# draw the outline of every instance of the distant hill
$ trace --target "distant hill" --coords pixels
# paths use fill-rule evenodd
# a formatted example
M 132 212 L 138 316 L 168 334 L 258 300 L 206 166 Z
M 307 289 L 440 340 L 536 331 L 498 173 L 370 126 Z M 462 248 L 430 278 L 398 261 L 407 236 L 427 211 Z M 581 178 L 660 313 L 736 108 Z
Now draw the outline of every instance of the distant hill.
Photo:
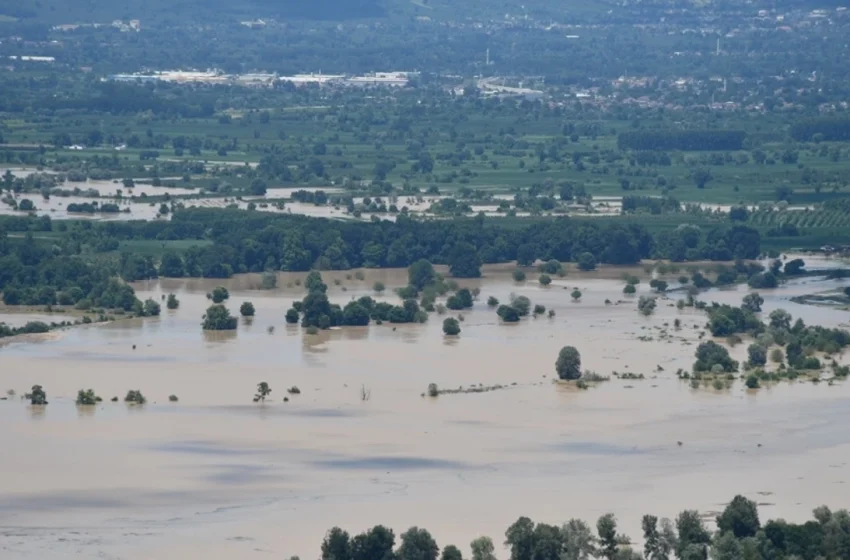
M 143 0 L 36 0 L 32 1 L 10 0 L 0 0 L 0 15 L 26 20 L 54 23 L 81 23 L 110 21 L 116 19 L 166 20 L 191 19 L 202 21 L 231 18 L 261 18 L 323 20 L 342 20 L 381 17 L 386 13 L 382 0 Z

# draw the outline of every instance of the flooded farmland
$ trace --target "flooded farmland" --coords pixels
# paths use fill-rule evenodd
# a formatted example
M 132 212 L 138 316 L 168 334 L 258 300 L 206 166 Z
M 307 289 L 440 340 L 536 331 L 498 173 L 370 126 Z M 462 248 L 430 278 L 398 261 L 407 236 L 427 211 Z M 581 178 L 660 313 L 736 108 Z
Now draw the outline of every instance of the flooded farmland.
M 470 540 L 485 533 L 500 543 L 503 530 L 520 515 L 552 523 L 615 512 L 624 532 L 637 538 L 641 514 L 673 516 L 685 507 L 717 512 L 736 492 L 760 502 L 763 516 L 803 519 L 818 504 L 843 507 L 850 501 L 850 433 L 842 426 L 850 396 L 850 384 L 781 383 L 750 392 L 738 380 L 730 390 L 694 389 L 674 375 L 677 368 L 690 368 L 706 314 L 692 309 L 676 310 L 676 294 L 660 300 L 654 316 L 639 316 L 634 299 L 622 295 L 621 268 L 570 274 L 544 289 L 535 282 L 513 283 L 509 268 L 493 268 L 481 279 L 459 284 L 482 289 L 480 299 L 464 315 L 459 338 L 444 338 L 436 313 L 424 324 L 337 329 L 311 336 L 283 321 L 284 312 L 303 295 L 302 275 L 280 273 L 277 290 L 261 291 L 259 276 L 245 275 L 224 281 L 165 279 L 134 284 L 140 299 L 176 293 L 181 307 L 153 319 L 136 319 L 74 328 L 43 342 L 12 343 L 0 348 L 0 390 L 14 389 L 20 394 L 37 382 L 45 387 L 51 404 L 40 410 L 12 398 L 0 403 L 0 447 L 0 549 L 4 558 L 64 558 L 71 554 L 128 558 L 239 558 L 255 552 L 315 558 L 324 532 L 336 524 L 356 532 L 381 522 L 400 532 L 413 524 L 429 529 L 441 545 L 455 543 L 465 551 Z M 848 312 L 791 303 L 789 297 L 848 285 L 847 281 L 806 278 L 763 293 L 765 313 L 781 307 L 809 323 L 846 327 Z M 583 367 L 607 375 L 613 371 L 643 373 L 645 380 L 614 379 L 585 391 L 553 382 L 557 351 L 567 343 L 580 349 Z M 231 291 L 227 307 L 235 314 L 243 301 L 253 301 L 258 315 L 232 333 L 202 333 L 199 320 L 209 303 L 204 294 L 220 283 Z M 406 271 L 371 270 L 360 281 L 350 272 L 324 273 L 330 299 L 338 304 L 369 293 L 375 280 L 394 288 L 406 283 Z M 491 295 L 505 302 L 515 292 L 557 313 L 504 326 L 485 302 Z M 446 388 L 501 384 L 505 389 L 479 394 L 421 396 L 430 382 Z M 93 388 L 106 402 L 90 409 L 77 409 L 73 399 L 80 388 Z M 738 304 L 746 288 L 707 292 L 703 300 Z M 139 388 L 150 401 L 141 408 L 108 401 Z M 267 381 L 274 389 L 265 405 L 251 403 L 257 382 Z M 744 359 L 746 344 L 732 348 L 733 358 Z M 575 286 L 583 293 L 578 303 L 569 296 Z M 645 278 L 637 293 L 648 291 Z

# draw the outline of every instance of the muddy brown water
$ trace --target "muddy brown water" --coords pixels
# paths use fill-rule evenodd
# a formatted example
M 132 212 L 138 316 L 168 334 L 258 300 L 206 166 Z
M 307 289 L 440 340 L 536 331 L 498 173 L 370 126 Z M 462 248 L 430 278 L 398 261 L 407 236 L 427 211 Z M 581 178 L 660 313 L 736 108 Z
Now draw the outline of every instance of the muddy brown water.
M 245 275 L 224 281 L 162 280 L 135 284 L 141 298 L 175 292 L 182 306 L 157 318 L 74 328 L 41 343 L 13 343 L 0 348 L 0 389 L 22 392 L 35 383 L 45 385 L 51 403 L 42 410 L 13 399 L 0 402 L 0 555 L 4 558 L 64 558 L 70 554 L 132 558 L 241 558 L 255 551 L 315 558 L 324 532 L 336 524 L 356 532 L 381 522 L 400 532 L 413 524 L 430 529 L 441 545 L 453 543 L 463 547 L 482 533 L 501 543 L 503 530 L 521 514 L 552 523 L 615 512 L 625 532 L 639 538 L 641 514 L 672 516 L 685 507 L 717 512 L 737 492 L 763 503 L 762 516 L 803 520 L 814 506 L 850 506 L 850 433 L 843 426 L 850 384 L 784 383 L 750 392 L 738 380 L 731 390 L 692 389 L 673 372 L 691 366 L 704 313 L 674 308 L 676 296 L 660 301 L 655 316 L 639 317 L 634 299 L 622 297 L 621 269 L 569 275 L 542 289 L 536 282 L 513 283 L 507 267 L 495 267 L 483 279 L 460 284 L 482 289 L 479 301 L 466 313 L 458 339 L 445 339 L 436 313 L 426 324 L 337 329 L 313 337 L 283 322 L 284 311 L 304 293 L 294 280 L 305 276 L 280 273 L 279 290 L 259 291 L 259 276 Z M 808 321 L 836 327 L 848 321 L 847 312 L 792 304 L 787 297 L 847 285 L 810 278 L 764 293 L 766 314 L 779 306 Z M 612 370 L 645 373 L 647 380 L 611 380 L 587 391 L 553 383 L 555 357 L 566 343 L 580 349 L 584 367 L 609 375 Z M 202 334 L 199 324 L 208 302 L 204 294 L 222 282 L 232 293 L 227 305 L 236 314 L 242 301 L 253 301 L 258 315 L 231 334 Z M 358 280 L 349 272 L 324 274 L 332 300 L 341 303 L 370 292 L 376 279 L 390 287 L 404 284 L 406 272 L 380 270 Z M 490 294 L 505 302 L 513 291 L 556 311 L 555 318 L 527 318 L 517 325 L 501 325 L 485 301 Z M 150 401 L 142 408 L 107 402 L 86 411 L 73 405 L 79 388 L 91 388 L 107 399 L 140 388 Z M 504 384 L 511 388 L 482 394 L 443 395 L 433 400 L 420 396 L 432 381 L 441 387 Z M 703 299 L 737 303 L 747 291 L 742 287 L 708 293 Z M 274 390 L 265 406 L 250 402 L 258 382 L 267 381 Z M 574 286 L 584 293 L 578 304 L 569 297 Z M 658 339 L 665 322 L 673 341 Z M 744 358 L 746 344 L 733 348 L 735 358 Z M 281 402 L 293 384 L 302 391 Z M 680 332 L 671 328 L 675 317 L 683 320 Z

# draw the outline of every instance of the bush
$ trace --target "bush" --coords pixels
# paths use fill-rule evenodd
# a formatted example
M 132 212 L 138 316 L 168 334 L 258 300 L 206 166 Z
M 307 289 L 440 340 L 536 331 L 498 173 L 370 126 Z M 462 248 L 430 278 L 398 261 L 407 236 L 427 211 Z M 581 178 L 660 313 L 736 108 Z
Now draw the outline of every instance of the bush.
M 526 279 L 526 273 L 520 269 L 516 269 L 512 274 L 514 281 L 519 282 L 524 282 Z
M 582 297 L 582 293 L 579 289 L 575 289 L 571 292 L 571 296 L 574 301 L 578 301 Z
M 377 293 L 382 293 L 385 289 L 385 284 L 379 281 L 376 281 L 373 285 L 373 290 Z
M 626 284 L 623 289 L 623 293 L 627 295 L 632 295 L 636 293 L 636 289 L 634 284 L 628 283 L 630 284 Z
M 175 395 L 173 394 L 168 397 L 170 402 L 178 402 L 179 400 L 179 398 Z
M 754 374 L 750 374 L 746 379 L 745 384 L 748 389 L 758 389 L 760 386 L 759 378 Z
M 493 296 L 489 296 L 487 302 L 488 307 L 497 307 L 499 304 L 499 300 Z
M 771 351 L 770 356 L 771 361 L 775 363 L 782 363 L 784 360 L 784 355 L 782 349 L 776 348 Z
M 547 274 L 541 274 L 539 278 L 539 282 L 541 285 L 546 286 L 550 285 L 552 281 L 551 277 Z
M 174 293 L 168 295 L 166 305 L 169 310 L 174 310 L 179 308 L 179 301 Z
M 439 394 L 439 390 L 437 384 L 431 382 L 428 386 L 427 393 L 429 397 L 437 397 Z
M 538 304 L 536 305 L 535 305 L 533 309 L 533 313 L 535 316 L 543 314 L 547 311 L 546 310 L 545 306 Z

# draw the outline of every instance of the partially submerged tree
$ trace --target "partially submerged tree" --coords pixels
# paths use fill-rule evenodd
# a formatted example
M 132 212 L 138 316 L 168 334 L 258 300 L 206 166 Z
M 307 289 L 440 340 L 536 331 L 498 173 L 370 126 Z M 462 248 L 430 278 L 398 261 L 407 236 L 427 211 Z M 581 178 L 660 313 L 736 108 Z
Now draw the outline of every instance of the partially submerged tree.
M 560 351 L 555 366 L 556 371 L 560 379 L 565 380 L 575 380 L 581 378 L 581 359 L 580 354 L 576 348 L 572 346 L 565 346 Z
M 295 308 L 291 308 L 286 311 L 285 318 L 286 323 L 291 324 L 298 324 L 300 317 L 298 312 Z
M 257 392 L 253 398 L 253 402 L 259 402 L 263 403 L 268 395 L 273 391 L 267 382 L 262 382 L 257 385 Z
M 748 310 L 753 313 L 761 312 L 761 307 L 764 302 L 764 300 L 757 291 L 744 296 L 742 303 L 742 308 Z
M 240 314 L 244 317 L 253 317 L 255 314 L 255 310 L 254 306 L 251 301 L 246 301 L 241 304 L 240 309 Z
M 153 299 L 149 298 L 144 301 L 143 306 L 143 316 L 159 316 L 161 312 L 161 305 Z
M 748 359 L 750 366 L 764 366 L 767 360 L 767 351 L 765 347 L 759 344 L 755 343 L 748 346 Z
M 129 404 L 143 405 L 148 401 L 141 392 L 140 390 L 129 390 L 125 396 L 124 401 Z
M 431 262 L 425 259 L 419 259 L 408 267 L 408 275 L 409 285 L 414 287 L 417 291 L 421 291 L 426 287 L 434 284 L 437 280 L 437 274 Z
M 454 336 L 458 335 L 461 331 L 459 323 L 455 318 L 449 318 L 445 319 L 443 323 L 443 330 L 444 334 L 450 336 Z
M 651 315 L 654 311 L 657 305 L 656 298 L 652 297 L 644 296 L 640 296 L 637 307 L 639 312 L 640 313 L 645 316 Z
M 77 406 L 90 406 L 95 405 L 103 400 L 101 398 L 96 396 L 94 391 L 91 389 L 86 390 L 80 389 L 77 396 L 76 401 Z
M 214 288 L 210 295 L 210 299 L 216 304 L 221 303 L 229 298 L 229 292 L 224 286 L 219 286 Z
M 174 293 L 168 295 L 166 305 L 169 310 L 174 310 L 179 308 L 179 301 Z
M 44 405 L 48 404 L 47 397 L 46 393 L 41 385 L 34 385 L 31 390 L 31 392 L 27 395 L 32 405 Z
M 203 317 L 203 321 L 202 326 L 204 330 L 236 330 L 238 322 L 236 318 L 231 316 L 229 311 L 222 304 L 216 304 L 209 307 Z

